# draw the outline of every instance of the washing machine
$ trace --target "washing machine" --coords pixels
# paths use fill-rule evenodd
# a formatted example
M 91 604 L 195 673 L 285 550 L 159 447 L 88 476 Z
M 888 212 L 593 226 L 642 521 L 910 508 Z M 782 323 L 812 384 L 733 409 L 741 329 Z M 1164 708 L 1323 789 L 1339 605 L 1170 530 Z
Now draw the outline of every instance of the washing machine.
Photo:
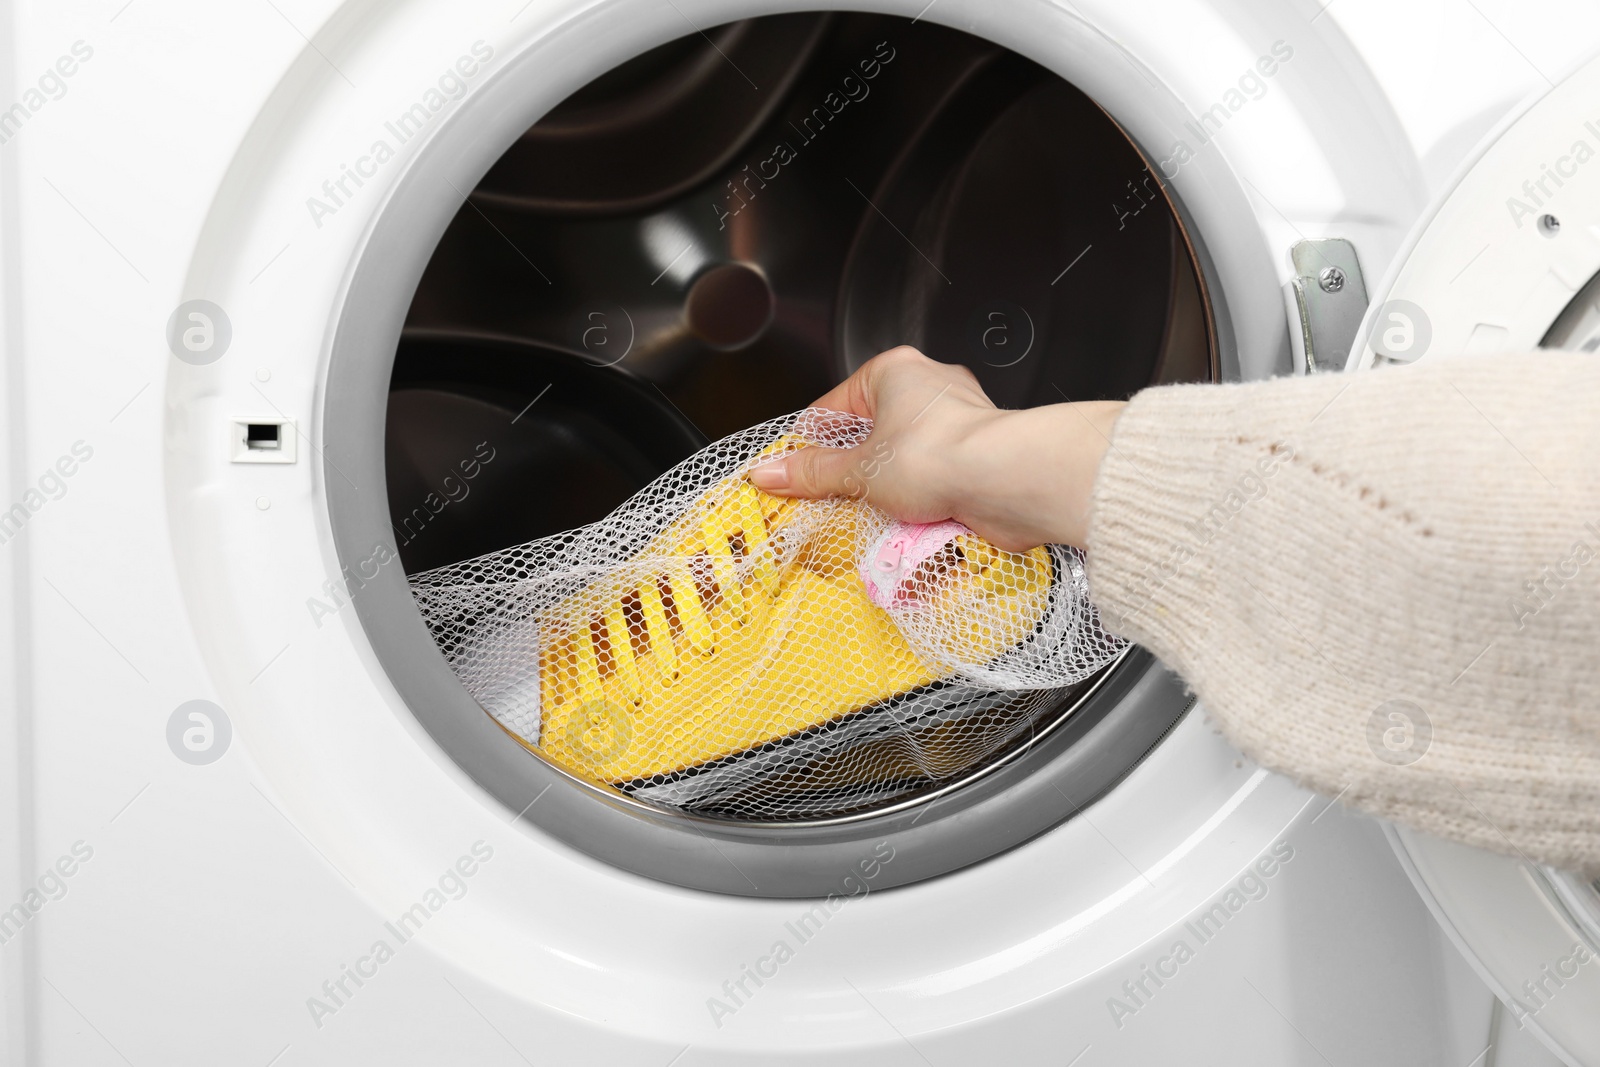
M 8 1063 L 253 1063 L 1030 1064 L 1600 1064 L 1600 896 L 1578 878 L 1386 826 L 1252 764 L 1221 737 L 1178 677 L 1137 647 L 948 767 L 895 760 L 893 739 L 840 729 L 807 737 L 804 773 L 726 776 L 722 768 L 610 786 L 584 779 L 501 727 L 457 675 L 410 589 L 416 574 L 596 520 L 710 440 L 801 407 L 880 349 L 903 342 L 969 367 L 1005 406 L 1125 396 L 1147 384 L 1346 372 L 1477 349 L 1596 346 L 1600 117 L 1584 12 L 1551 13 L 1564 58 L 1541 69 L 1449 66 L 1478 96 L 1430 95 L 1378 5 L 1179 0 L 1158 4 L 889 0 L 814 6 L 755 0 L 113 2 L 93 9 L 7 5 L 0 119 L 0 243 L 6 359 L 5 659 L 3 969 Z M 1413 12 L 1415 39 L 1456 47 L 1453 26 L 1517 46 L 1472 5 Z

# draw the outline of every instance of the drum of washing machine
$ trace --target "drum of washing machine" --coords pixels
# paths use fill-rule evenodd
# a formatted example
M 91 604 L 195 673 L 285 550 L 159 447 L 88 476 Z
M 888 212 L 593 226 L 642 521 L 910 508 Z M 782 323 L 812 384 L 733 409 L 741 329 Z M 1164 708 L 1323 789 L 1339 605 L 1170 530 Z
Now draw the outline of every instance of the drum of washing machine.
M 1198 272 L 1179 217 L 1136 146 L 1087 96 L 1025 59 L 953 30 L 878 16 L 797 14 L 736 23 L 654 49 L 579 91 L 532 128 L 489 172 L 447 230 L 417 290 L 397 359 L 387 430 L 390 502 L 402 559 L 411 574 L 594 522 L 704 444 L 805 405 L 878 351 L 902 343 L 971 368 L 996 402 L 1009 407 L 1126 396 L 1149 383 L 1211 378 L 1216 344 Z M 1099 675 L 1040 699 L 1018 702 L 935 680 L 879 701 L 878 714 L 853 714 L 772 737 L 690 767 L 611 783 L 636 798 L 713 817 L 766 821 L 827 819 L 883 808 L 946 788 L 1019 752 L 1064 719 L 1099 681 Z M 463 488 L 461 463 L 482 440 L 494 453 L 460 501 L 438 492 L 424 531 L 415 504 L 447 476 Z

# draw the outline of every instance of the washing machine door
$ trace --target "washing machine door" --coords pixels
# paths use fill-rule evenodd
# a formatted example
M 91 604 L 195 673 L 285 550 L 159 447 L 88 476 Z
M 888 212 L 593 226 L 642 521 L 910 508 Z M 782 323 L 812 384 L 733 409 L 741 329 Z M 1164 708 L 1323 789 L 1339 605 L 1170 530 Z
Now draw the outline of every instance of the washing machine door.
M 1474 353 L 1520 352 L 1544 347 L 1593 353 L 1600 348 L 1600 138 L 1600 63 L 1597 57 L 1501 125 L 1417 229 L 1367 313 L 1349 362 L 1353 370 Z M 1397 827 L 1390 834 L 1401 860 L 1435 916 L 1516 1019 L 1571 1065 L 1600 1064 L 1600 884 L 1513 856 L 1496 855 Z

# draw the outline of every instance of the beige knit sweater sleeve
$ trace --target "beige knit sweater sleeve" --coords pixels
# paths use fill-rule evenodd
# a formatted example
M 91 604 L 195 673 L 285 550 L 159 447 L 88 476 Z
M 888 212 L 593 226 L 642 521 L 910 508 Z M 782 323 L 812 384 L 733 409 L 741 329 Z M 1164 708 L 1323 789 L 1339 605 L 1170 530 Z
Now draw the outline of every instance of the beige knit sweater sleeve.
M 1161 387 L 1139 393 L 1119 418 L 1096 484 L 1088 545 L 1090 588 L 1108 626 L 1145 645 L 1186 679 L 1229 739 L 1258 762 L 1352 805 L 1438 835 L 1594 875 L 1600 873 L 1600 355 L 1543 352 L 1491 358 L 1434 359 L 1412 367 L 1244 384 Z

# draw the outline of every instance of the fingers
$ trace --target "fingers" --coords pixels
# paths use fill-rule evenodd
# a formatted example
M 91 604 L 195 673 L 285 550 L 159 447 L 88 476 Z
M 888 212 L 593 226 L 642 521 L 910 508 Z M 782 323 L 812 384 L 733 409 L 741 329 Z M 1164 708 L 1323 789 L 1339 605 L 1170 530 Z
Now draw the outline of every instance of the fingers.
M 864 375 L 869 362 L 848 378 L 812 403 L 809 407 L 849 413 L 866 418 L 873 418 L 875 409 L 874 399 L 864 380 Z
M 840 449 L 805 447 L 779 460 L 771 461 L 751 468 L 748 474 L 750 482 L 758 488 L 772 495 L 808 499 L 851 495 L 850 477 L 858 449 Z
M 864 497 L 869 479 L 876 478 L 885 456 L 893 457 L 902 445 L 913 446 L 913 436 L 921 443 L 911 452 L 947 449 L 960 436 L 959 427 L 995 408 L 973 373 L 964 366 L 935 362 L 910 346 L 899 346 L 875 356 L 812 406 L 872 418 L 876 426 L 866 442 L 849 450 L 809 448 L 751 469 L 748 479 L 758 488 L 775 495 L 811 499 L 833 496 Z M 877 486 L 895 496 L 907 493 L 922 503 L 912 506 L 916 511 L 941 508 L 929 478 L 907 480 L 899 475 Z M 947 399 L 933 416 L 914 427 L 941 399 Z
M 866 362 L 845 380 L 814 402 L 810 407 L 846 412 L 868 418 L 875 418 L 879 403 L 879 395 L 884 382 L 884 373 L 895 365 L 910 362 L 933 363 L 912 346 L 899 346 L 879 354 Z

